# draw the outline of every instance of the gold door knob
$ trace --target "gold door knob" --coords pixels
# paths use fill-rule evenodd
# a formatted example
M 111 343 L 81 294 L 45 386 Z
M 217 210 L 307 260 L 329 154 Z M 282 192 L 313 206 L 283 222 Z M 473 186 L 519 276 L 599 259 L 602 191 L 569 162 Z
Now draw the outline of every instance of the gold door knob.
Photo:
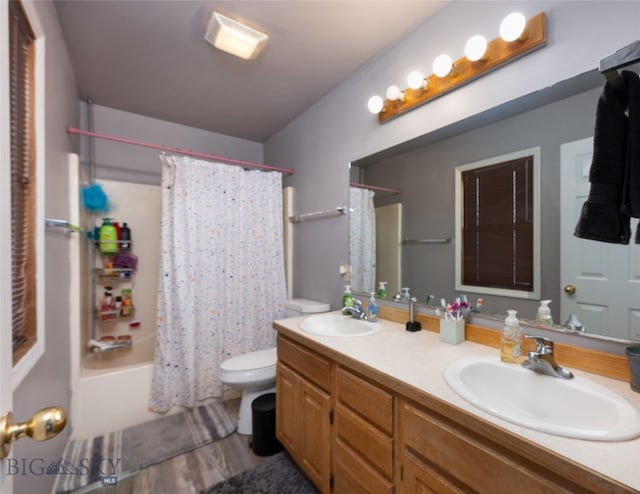
M 42 441 L 50 439 L 62 431 L 66 425 L 67 417 L 65 410 L 60 407 L 48 407 L 39 411 L 30 418 L 27 422 L 21 423 L 14 423 L 12 413 L 9 412 L 0 418 L 0 459 L 5 458 L 9 453 L 12 443 L 17 440 L 27 436 L 37 441 Z
M 574 294 L 576 292 L 576 288 L 575 286 L 571 284 L 568 284 L 564 286 L 564 292 L 570 295 Z

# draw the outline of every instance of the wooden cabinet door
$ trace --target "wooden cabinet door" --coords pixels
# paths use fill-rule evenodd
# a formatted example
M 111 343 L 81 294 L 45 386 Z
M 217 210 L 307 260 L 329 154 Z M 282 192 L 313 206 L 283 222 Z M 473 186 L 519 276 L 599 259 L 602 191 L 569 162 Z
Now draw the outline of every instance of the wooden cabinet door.
M 329 493 L 331 489 L 330 483 L 331 473 L 330 457 L 331 447 L 331 425 L 330 421 L 331 405 L 330 395 L 307 381 L 300 378 L 300 416 L 299 441 L 298 441 L 301 466 L 316 486 L 320 488 L 323 493 Z
M 402 494 L 465 494 L 466 491 L 461 489 L 454 485 L 448 480 L 440 475 L 428 465 L 412 454 L 408 450 L 404 450 L 402 461 L 403 467 Z
M 277 438 L 283 446 L 294 458 L 298 457 L 297 431 L 298 425 L 297 410 L 299 378 L 290 368 L 282 364 L 278 364 L 276 380 L 276 434 Z

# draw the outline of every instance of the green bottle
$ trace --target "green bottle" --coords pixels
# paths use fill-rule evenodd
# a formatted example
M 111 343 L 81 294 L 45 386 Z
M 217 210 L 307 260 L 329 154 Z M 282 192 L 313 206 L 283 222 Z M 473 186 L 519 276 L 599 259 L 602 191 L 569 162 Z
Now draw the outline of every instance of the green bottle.
M 342 297 L 342 308 L 349 307 L 353 307 L 353 300 L 350 285 L 345 285 L 345 290 Z
M 118 252 L 118 242 L 117 231 L 115 227 L 111 222 L 111 218 L 103 218 L 103 223 L 99 231 L 99 247 L 102 254 L 114 254 Z

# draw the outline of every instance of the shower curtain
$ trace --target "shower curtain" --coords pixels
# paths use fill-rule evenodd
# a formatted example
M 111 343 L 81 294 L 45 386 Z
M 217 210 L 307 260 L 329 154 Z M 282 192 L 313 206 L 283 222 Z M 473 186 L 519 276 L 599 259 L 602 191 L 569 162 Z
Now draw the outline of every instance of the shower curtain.
M 350 187 L 350 247 L 351 281 L 352 290 L 367 292 L 375 291 L 376 261 L 376 234 L 375 221 L 374 192 L 363 188 Z
M 271 321 L 284 317 L 286 296 L 282 228 L 282 179 L 280 173 L 254 170 L 184 157 L 162 155 L 162 203 L 159 282 L 156 345 L 150 405 L 156 411 L 166 411 L 175 406 L 193 407 L 199 400 L 222 395 L 223 387 L 218 378 L 218 367 L 223 360 L 247 352 L 275 346 L 275 335 Z

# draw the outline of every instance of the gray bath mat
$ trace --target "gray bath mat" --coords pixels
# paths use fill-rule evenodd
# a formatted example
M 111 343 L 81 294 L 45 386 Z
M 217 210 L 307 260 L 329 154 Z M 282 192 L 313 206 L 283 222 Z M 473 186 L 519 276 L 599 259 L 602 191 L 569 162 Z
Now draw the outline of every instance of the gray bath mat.
M 71 440 L 67 445 L 62 458 L 48 468 L 47 473 L 57 475 L 54 492 L 59 493 L 69 492 L 97 481 L 107 486 L 111 482 L 117 482 L 118 477 L 141 468 L 158 463 L 229 435 L 236 430 L 236 419 L 230 416 L 225 406 L 219 402 L 214 401 L 184 412 L 167 416 L 103 436 L 84 440 Z
M 203 494 L 318 494 L 319 492 L 295 464 L 286 452 L 280 452 L 265 461 L 253 469 L 244 472 L 215 485 Z

